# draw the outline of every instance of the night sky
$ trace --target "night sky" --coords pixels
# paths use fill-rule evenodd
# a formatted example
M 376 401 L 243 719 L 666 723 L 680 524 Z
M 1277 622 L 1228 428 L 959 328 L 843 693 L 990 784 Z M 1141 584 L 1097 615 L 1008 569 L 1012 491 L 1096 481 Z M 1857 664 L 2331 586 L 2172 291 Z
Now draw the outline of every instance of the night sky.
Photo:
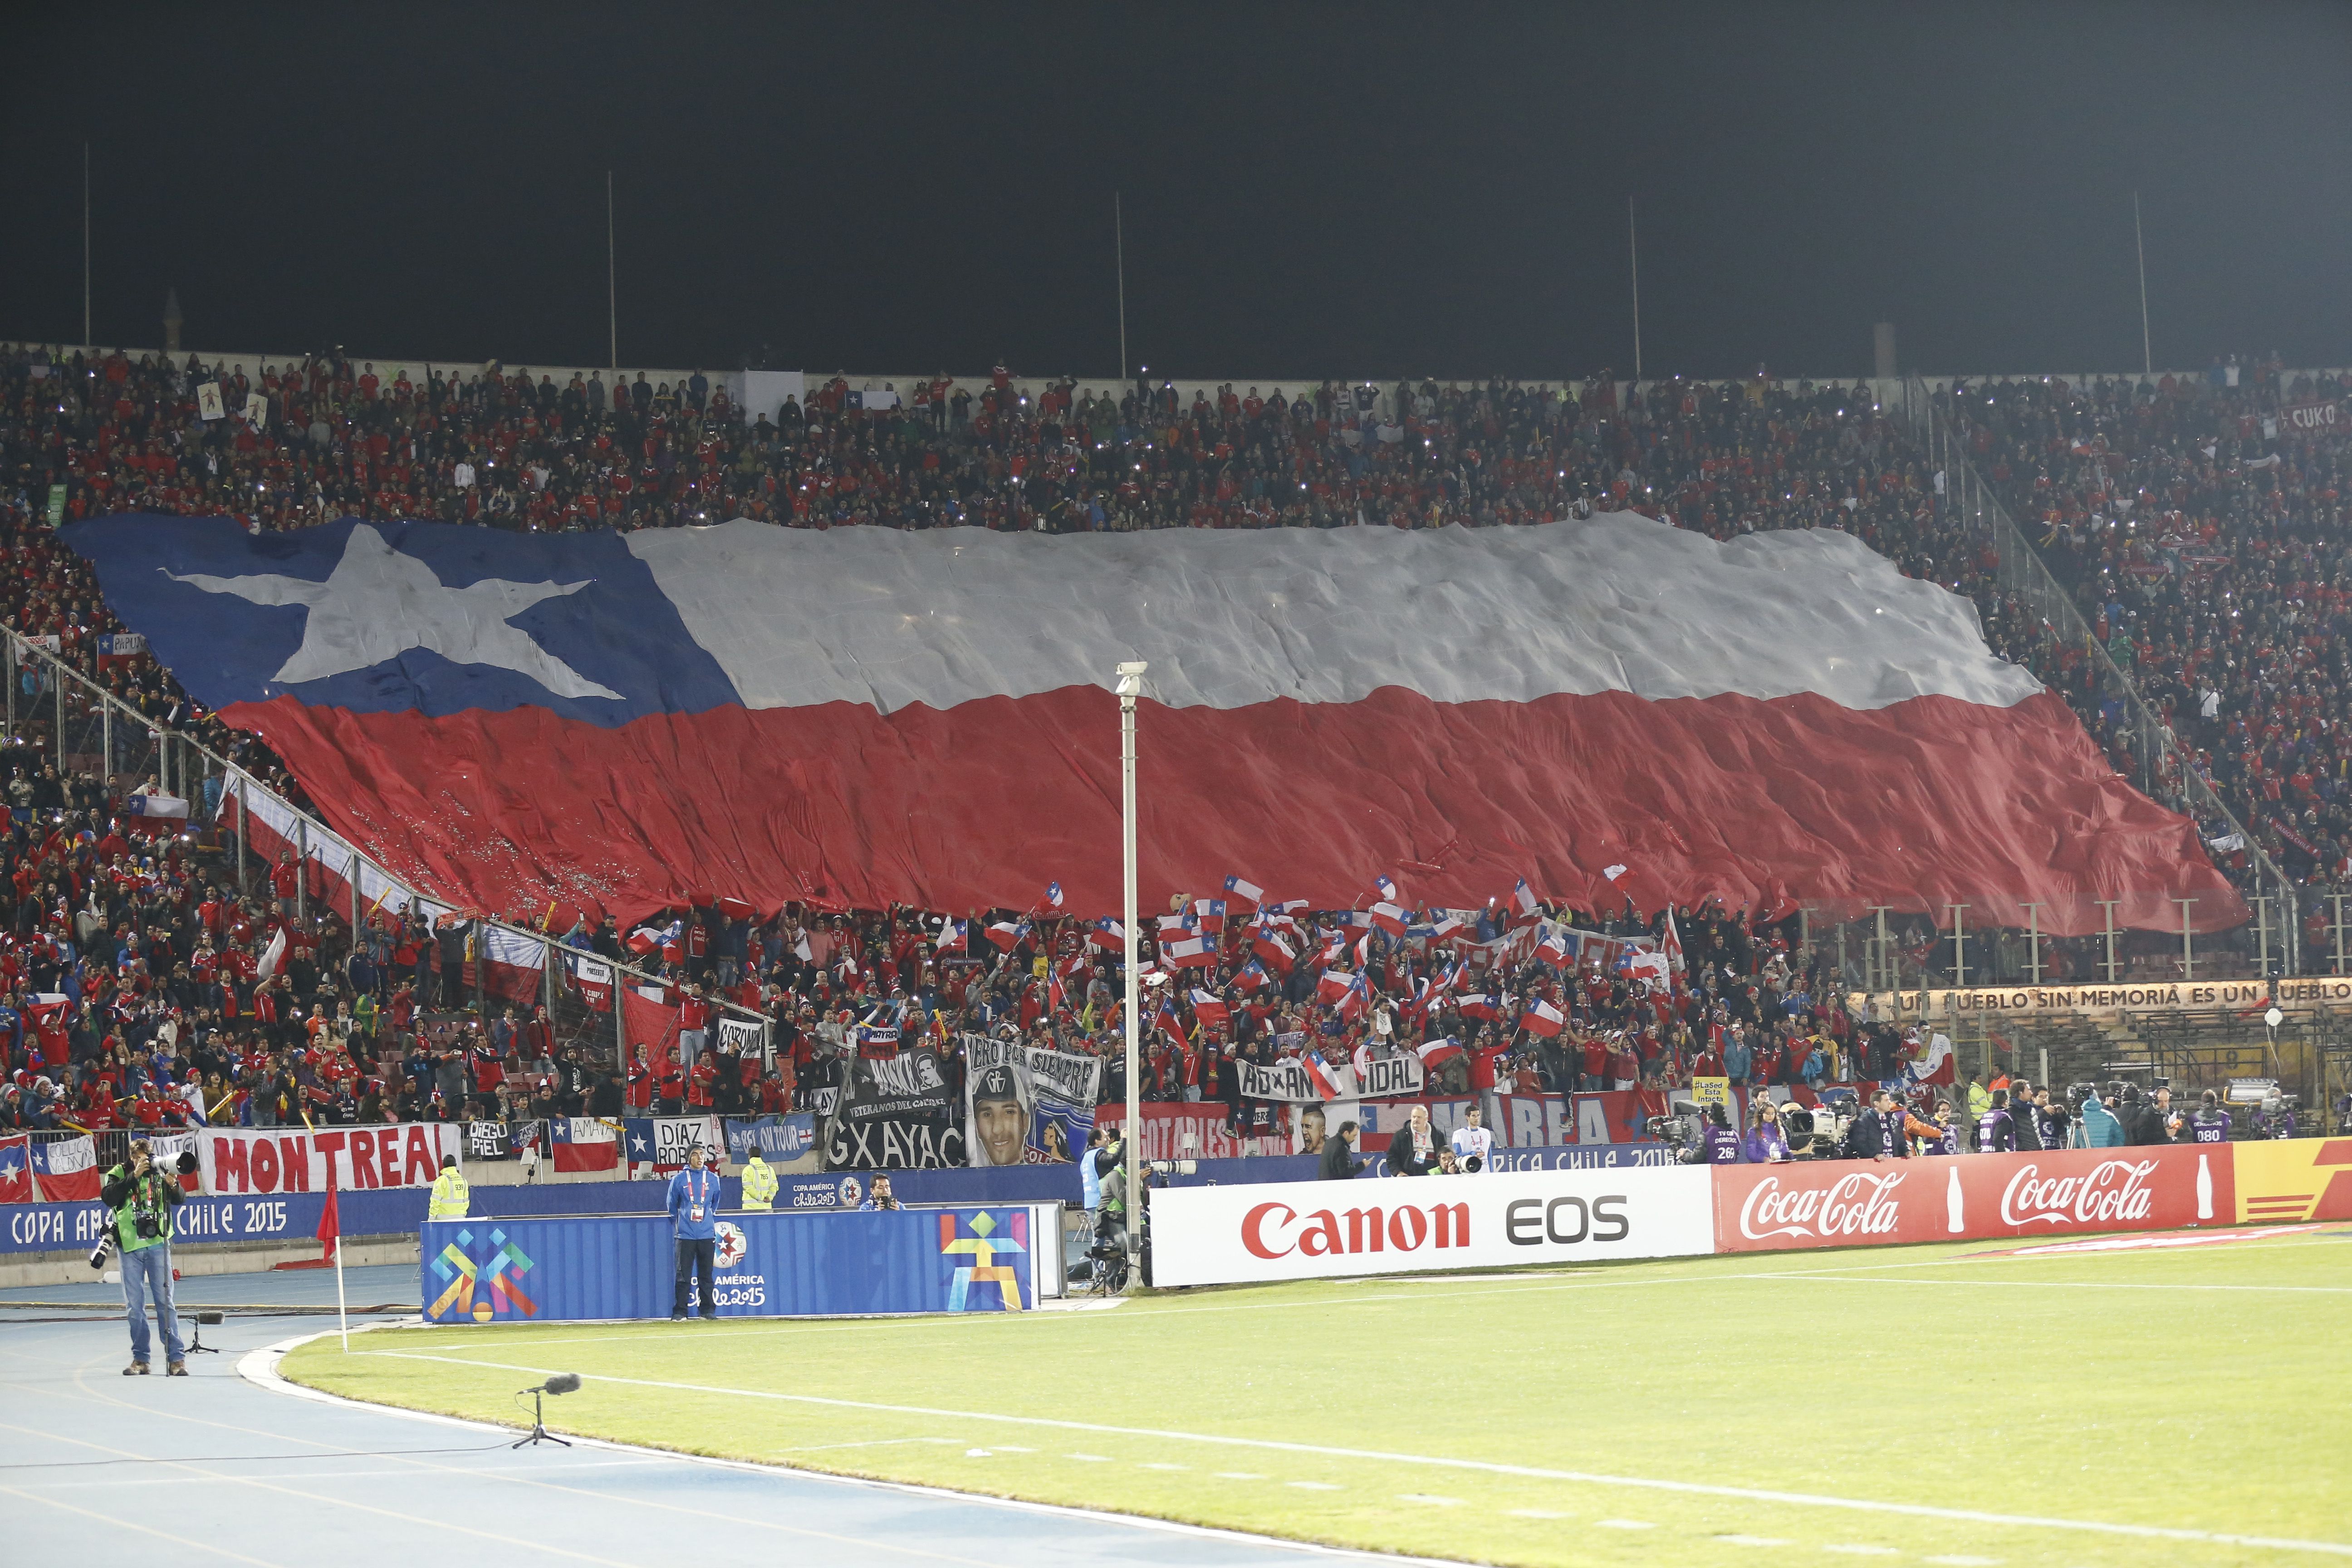
M 1625 202 L 1638 203 L 1644 372 L 1867 374 L 1874 321 L 1896 322 L 1904 367 L 1946 372 L 2137 369 L 2142 353 L 2131 201 L 2142 193 L 2155 361 L 2178 367 L 2278 349 L 2291 365 L 2352 363 L 2352 5 L 1795 5 L 759 7 L 648 21 L 661 8 L 14 6 L 0 26 L 0 338 L 79 338 L 81 144 L 92 153 L 95 337 L 154 345 L 166 287 L 177 285 L 193 348 L 282 353 L 338 343 L 373 360 L 589 363 L 605 360 L 604 178 L 614 174 L 622 363 L 972 373 L 1003 359 L 1021 374 L 1108 378 L 1119 365 L 1111 205 L 1124 192 L 1129 360 L 1180 377 L 1580 375 L 1633 365 Z

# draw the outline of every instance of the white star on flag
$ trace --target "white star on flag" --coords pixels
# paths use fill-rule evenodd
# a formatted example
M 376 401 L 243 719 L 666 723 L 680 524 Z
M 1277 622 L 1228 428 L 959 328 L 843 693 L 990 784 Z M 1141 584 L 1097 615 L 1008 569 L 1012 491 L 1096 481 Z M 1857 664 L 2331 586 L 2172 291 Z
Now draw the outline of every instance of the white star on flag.
M 335 569 L 323 584 L 274 574 L 230 577 L 165 573 L 176 581 L 268 605 L 301 605 L 309 609 L 302 643 L 273 677 L 280 684 L 292 685 L 375 668 L 415 647 L 436 653 L 456 664 L 505 668 L 521 674 L 560 697 L 620 699 L 622 694 L 591 680 L 547 652 L 509 620 L 544 599 L 573 594 L 589 584 L 523 583 L 489 578 L 462 588 L 446 587 L 425 563 L 394 550 L 374 527 L 354 525 Z

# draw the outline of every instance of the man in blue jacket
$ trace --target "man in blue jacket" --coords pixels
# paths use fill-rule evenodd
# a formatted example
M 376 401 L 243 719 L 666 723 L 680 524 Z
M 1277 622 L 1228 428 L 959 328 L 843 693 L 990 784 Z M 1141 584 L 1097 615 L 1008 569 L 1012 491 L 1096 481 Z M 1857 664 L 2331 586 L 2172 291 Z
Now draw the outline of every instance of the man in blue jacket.
M 717 1319 L 714 1288 L 717 1209 L 723 1182 L 716 1173 L 705 1168 L 705 1153 L 698 1144 L 689 1151 L 688 1166 L 673 1176 L 667 1194 L 667 1212 L 672 1219 L 677 1246 L 677 1266 L 672 1321 L 686 1321 L 688 1316 L 689 1283 L 698 1268 L 700 1284 L 700 1315 L 706 1321 Z
M 2123 1146 L 2127 1142 L 2121 1121 L 2105 1106 L 2095 1090 L 2085 1096 L 2076 1125 L 2077 1147 L 2095 1148 Z

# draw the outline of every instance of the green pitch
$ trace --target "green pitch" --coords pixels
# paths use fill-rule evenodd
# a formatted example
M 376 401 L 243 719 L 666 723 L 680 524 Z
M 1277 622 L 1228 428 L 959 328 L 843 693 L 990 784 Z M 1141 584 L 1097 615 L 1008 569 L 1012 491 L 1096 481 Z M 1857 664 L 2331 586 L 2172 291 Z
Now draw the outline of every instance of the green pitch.
M 2352 1233 L 2339 1226 L 2211 1246 L 2017 1257 L 1991 1245 L 1705 1259 L 1576 1270 L 1205 1290 L 1154 1296 L 1111 1309 L 897 1321 L 601 1325 L 383 1331 L 297 1350 L 282 1368 L 291 1379 L 358 1398 L 513 1423 L 513 1392 L 553 1370 L 583 1373 L 587 1385 L 547 1410 L 560 1430 L 687 1450 L 1432 1556 L 1528 1564 L 1854 1562 L 2091 1564 L 2292 1563 L 2352 1554 Z M 2064 1527 L 2056 1522 L 2199 1532 L 2165 1537 Z

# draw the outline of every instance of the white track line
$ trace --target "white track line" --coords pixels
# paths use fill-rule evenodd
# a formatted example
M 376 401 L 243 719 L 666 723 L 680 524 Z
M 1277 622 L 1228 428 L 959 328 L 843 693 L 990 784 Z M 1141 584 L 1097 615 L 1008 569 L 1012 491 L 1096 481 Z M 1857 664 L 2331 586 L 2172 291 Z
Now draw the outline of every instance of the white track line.
M 1045 1428 L 1473 1471 L 1503 1476 L 1854 1510 L 1963 1522 L 2309 1552 L 2352 1558 L 2352 1543 L 2267 1537 L 2151 1525 L 1999 1513 L 1984 1510 L 1568 1470 L 1448 1457 L 1426 1456 L 1233 1436 L 1132 1427 L 1051 1418 L 857 1401 L 822 1396 L 721 1387 L 680 1382 L 588 1374 L 593 1382 L 969 1422 L 990 1422 Z M 489 1363 L 413 1352 L 379 1351 L 352 1353 L 550 1375 L 558 1369 L 516 1363 Z

